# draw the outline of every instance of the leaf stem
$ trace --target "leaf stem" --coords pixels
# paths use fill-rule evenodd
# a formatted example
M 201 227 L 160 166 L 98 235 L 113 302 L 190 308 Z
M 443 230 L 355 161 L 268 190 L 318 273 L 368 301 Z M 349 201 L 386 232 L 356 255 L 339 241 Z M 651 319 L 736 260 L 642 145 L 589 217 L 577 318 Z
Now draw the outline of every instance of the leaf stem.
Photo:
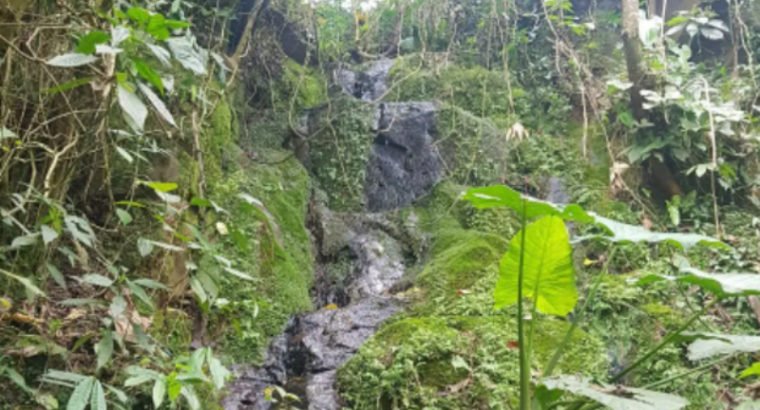
M 524 265 L 525 249 L 525 242 L 527 226 L 526 222 L 526 201 L 522 198 L 521 227 L 520 250 L 518 280 L 518 332 L 519 354 L 520 382 L 520 410 L 530 410 L 530 380 L 529 357 L 529 348 L 526 344 L 524 324 L 523 299 Z
M 621 380 L 626 375 L 637 368 L 666 346 L 676 339 L 679 336 L 704 314 L 707 310 L 716 304 L 719 299 L 716 298 L 704 306 L 701 310 L 697 312 L 675 331 L 670 334 L 657 345 L 644 355 L 638 359 L 632 364 L 620 372 L 611 379 L 611 382 L 616 382 Z

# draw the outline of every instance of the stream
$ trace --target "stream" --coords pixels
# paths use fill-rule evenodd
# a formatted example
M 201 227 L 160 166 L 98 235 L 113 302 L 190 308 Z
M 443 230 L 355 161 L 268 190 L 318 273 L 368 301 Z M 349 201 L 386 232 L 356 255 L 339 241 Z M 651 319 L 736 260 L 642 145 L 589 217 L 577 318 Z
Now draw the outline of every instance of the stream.
M 387 91 L 386 81 L 394 60 L 378 60 L 359 73 L 342 67 L 334 71 L 334 79 L 344 92 L 375 107 L 375 137 L 367 167 L 367 177 L 364 186 L 366 211 L 341 215 L 321 206 L 316 217 L 319 232 L 313 232 L 318 253 L 315 283 L 312 293 L 313 303 L 319 310 L 293 317 L 284 333 L 273 339 L 261 367 L 238 366 L 234 369 L 236 377 L 223 404 L 225 410 L 257 410 L 274 409 L 276 405 L 265 399 L 265 390 L 270 386 L 279 386 L 302 399 L 295 407 L 311 410 L 338 410 L 341 406 L 335 384 L 337 370 L 355 354 L 364 342 L 374 334 L 382 323 L 402 309 L 402 303 L 392 295 L 392 290 L 404 276 L 407 267 L 402 235 L 382 212 L 405 206 L 427 193 L 443 177 L 443 167 L 434 143 L 436 137 L 435 120 L 436 106 L 429 102 L 378 103 Z M 336 280 L 324 274 L 330 255 L 346 255 L 350 265 L 346 277 Z M 310 112 L 302 122 L 308 125 Z M 309 135 L 308 126 L 302 133 Z

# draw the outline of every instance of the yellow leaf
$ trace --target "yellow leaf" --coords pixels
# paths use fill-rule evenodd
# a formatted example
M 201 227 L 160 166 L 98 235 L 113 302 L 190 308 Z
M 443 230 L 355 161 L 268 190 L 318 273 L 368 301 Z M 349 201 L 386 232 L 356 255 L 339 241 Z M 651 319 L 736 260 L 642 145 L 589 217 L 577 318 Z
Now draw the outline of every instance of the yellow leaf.
M 338 308 L 338 306 L 336 304 L 332 303 L 325 306 L 324 307 L 325 310 L 337 310 Z
M 0 312 L 6 312 L 10 310 L 12 308 L 13 304 L 11 299 L 4 297 L 0 297 Z

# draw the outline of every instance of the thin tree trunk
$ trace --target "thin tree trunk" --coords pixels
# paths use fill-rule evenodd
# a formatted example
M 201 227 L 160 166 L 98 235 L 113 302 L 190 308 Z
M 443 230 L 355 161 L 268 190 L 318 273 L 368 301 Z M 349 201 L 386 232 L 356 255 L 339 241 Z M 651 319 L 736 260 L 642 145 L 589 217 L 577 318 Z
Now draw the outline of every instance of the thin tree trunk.
M 643 59 L 639 34 L 638 18 L 639 8 L 639 4 L 638 0 L 622 0 L 622 35 L 627 68 L 629 79 L 633 84 L 630 90 L 630 107 L 636 119 L 639 121 L 645 118 L 646 114 L 643 108 L 643 99 L 641 95 L 641 89 L 645 80 L 645 73 L 642 64 Z
M 636 120 L 640 122 L 646 119 L 648 115 L 643 106 L 643 98 L 641 94 L 641 90 L 648 87 L 648 80 L 643 63 L 643 56 L 639 34 L 639 0 L 622 0 L 622 36 L 629 80 L 632 84 L 629 90 L 630 94 L 630 108 Z M 653 186 L 667 199 L 677 195 L 682 195 L 682 190 L 671 170 L 664 162 L 653 156 L 645 164 L 646 171 L 645 176 L 646 180 Z

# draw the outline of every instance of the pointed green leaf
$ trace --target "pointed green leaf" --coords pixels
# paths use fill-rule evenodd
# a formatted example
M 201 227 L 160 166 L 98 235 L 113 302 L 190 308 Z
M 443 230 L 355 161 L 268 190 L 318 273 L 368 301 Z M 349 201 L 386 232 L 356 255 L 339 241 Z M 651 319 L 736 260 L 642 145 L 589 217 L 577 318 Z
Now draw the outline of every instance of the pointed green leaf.
M 114 347 L 113 338 L 113 333 L 110 331 L 105 331 L 103 335 L 100 340 L 95 346 L 95 350 L 97 357 L 97 369 L 99 370 L 109 362 L 113 354 Z
M 77 384 L 68 401 L 66 409 L 69 410 L 84 410 L 88 404 L 96 379 L 92 377 L 86 377 Z
M 114 282 L 114 280 L 102 275 L 98 274 L 86 274 L 80 279 L 82 282 L 102 287 L 110 287 Z
M 143 257 L 145 257 L 151 254 L 154 248 L 152 242 L 144 238 L 138 238 L 137 243 L 138 250 L 139 254 Z
M 142 93 L 147 97 L 149 101 L 156 111 L 165 121 L 171 125 L 176 128 L 177 125 L 171 113 L 159 96 L 154 93 L 149 87 L 141 83 L 138 86 Z
M 192 386 L 183 386 L 181 389 L 181 394 L 185 399 L 188 405 L 191 410 L 201 410 L 201 405 L 196 393 Z
M 155 87 L 162 95 L 164 92 L 164 88 L 163 83 L 161 77 L 155 70 L 142 60 L 138 59 L 132 59 L 133 67 L 140 77 Z
M 158 409 L 162 404 L 166 394 L 166 382 L 162 379 L 156 379 L 152 391 L 152 399 L 154 404 L 154 408 Z
M 76 67 L 85 65 L 93 63 L 99 60 L 94 56 L 77 53 L 69 53 L 67 54 L 59 55 L 47 61 L 46 64 L 51 66 L 58 67 Z
M 130 7 L 127 11 L 127 16 L 135 22 L 145 24 L 150 20 L 151 14 L 149 11 L 141 7 Z
M 760 295 L 760 274 L 756 273 L 712 273 L 704 272 L 694 268 L 688 267 L 682 267 L 680 270 L 688 274 L 680 276 L 654 274 L 650 274 L 639 279 L 637 283 L 640 285 L 645 285 L 653 282 L 665 280 L 690 284 L 694 285 L 721 298 L 730 297 L 741 297 L 755 295 Z
M 6 377 L 10 380 L 17 386 L 26 392 L 30 394 L 34 394 L 34 390 L 29 387 L 26 382 L 23 376 L 14 369 L 9 367 L 0 367 L 0 376 L 4 375 Z
M 687 249 L 699 244 L 714 247 L 727 248 L 727 245 L 716 239 L 708 236 L 691 233 L 667 233 L 650 231 L 641 226 L 626 224 L 596 215 L 593 216 L 598 224 L 607 229 L 611 235 L 608 239 L 614 242 L 640 242 L 657 243 L 662 242 L 669 243 L 677 247 Z
M 47 225 L 41 225 L 41 232 L 44 244 L 47 245 L 51 243 L 53 241 L 59 236 L 58 232 L 49 226 Z
M 11 244 L 10 248 L 12 250 L 37 244 L 40 233 L 33 233 L 14 238 Z
M 29 293 L 39 296 L 45 297 L 47 295 L 43 291 L 36 286 L 30 279 L 17 275 L 11 272 L 0 269 L 0 273 L 8 277 L 17 281 L 23 285 Z
M 101 31 L 96 30 L 88 33 L 80 38 L 78 42 L 77 46 L 75 50 L 80 53 L 85 54 L 91 54 L 95 53 L 96 45 L 101 44 L 107 43 L 110 39 L 110 35 L 106 33 Z
M 754 376 L 760 376 L 760 362 L 756 362 L 750 367 L 746 369 L 740 374 L 739 378 L 744 378 Z
M 119 208 L 116 209 L 116 214 L 119 219 L 121 223 L 121 224 L 125 226 L 130 224 L 133 220 L 131 214 L 127 211 L 123 209 Z
M 220 360 L 212 356 L 210 350 L 208 355 L 210 356 L 208 361 L 210 374 L 213 382 L 216 389 L 221 389 L 224 387 L 226 379 L 230 377 L 231 373 L 227 368 L 223 366 Z
M 107 410 L 107 406 L 105 397 L 105 393 L 102 385 L 99 381 L 95 381 L 93 389 L 91 395 L 90 406 L 90 410 Z
M 0 126 L 0 140 L 7 139 L 14 139 L 18 137 L 17 134 L 1 125 Z
M 140 98 L 135 94 L 127 89 L 123 85 L 119 85 L 117 89 L 117 95 L 119 104 L 124 114 L 125 118 L 130 125 L 138 131 L 142 131 L 148 114 L 147 108 Z
M 547 216 L 525 226 L 525 235 L 523 295 L 534 300 L 538 311 L 547 314 L 563 316 L 571 312 L 577 303 L 578 297 L 571 254 L 571 248 L 566 227 L 561 218 L 554 216 Z M 510 243 L 509 249 L 501 261 L 500 274 L 494 294 L 495 308 L 502 308 L 517 303 L 519 270 L 521 247 L 521 232 L 518 232 Z
M 168 290 L 167 286 L 157 281 L 150 279 L 138 279 L 133 281 L 133 283 L 145 288 L 164 290 Z
M 48 272 L 55 282 L 64 289 L 68 289 L 65 279 L 63 275 L 57 267 L 50 263 L 47 263 L 46 266 Z
M 138 285 L 131 281 L 128 281 L 127 284 L 132 293 L 136 296 L 142 301 L 149 307 L 153 309 L 154 305 L 152 300 L 141 286 Z
M 169 182 L 145 181 L 144 184 L 149 187 L 156 191 L 165 193 L 173 191 L 177 189 L 178 185 L 177 183 Z
M 526 218 L 533 219 L 538 217 L 551 215 L 562 217 L 564 220 L 585 223 L 591 223 L 595 219 L 581 207 L 574 204 L 563 206 L 557 205 L 524 195 L 515 190 L 504 185 L 495 185 L 486 187 L 472 188 L 465 192 L 462 199 L 468 201 L 475 207 L 479 209 L 484 209 L 498 207 L 504 207 L 509 208 L 516 212 L 521 213 L 523 208 L 523 199 L 525 203 Z

